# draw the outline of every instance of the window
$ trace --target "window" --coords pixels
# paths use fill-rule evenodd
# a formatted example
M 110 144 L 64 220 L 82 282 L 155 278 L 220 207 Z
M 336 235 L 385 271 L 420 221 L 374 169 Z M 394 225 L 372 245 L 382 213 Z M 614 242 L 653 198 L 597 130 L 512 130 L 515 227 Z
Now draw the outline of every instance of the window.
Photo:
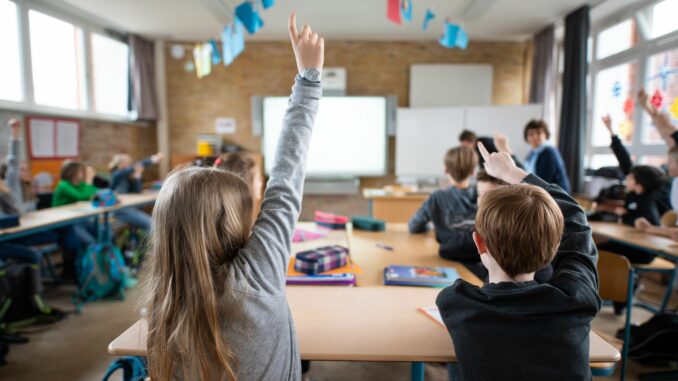
M 633 116 L 635 95 L 636 63 L 627 63 L 599 71 L 595 79 L 595 89 L 591 142 L 594 147 L 606 147 L 610 145 L 610 136 L 602 122 L 602 117 L 610 114 L 614 130 L 625 144 L 629 144 L 633 141 L 634 127 Z
M 81 110 L 85 109 L 86 103 L 84 95 L 83 54 L 82 44 L 83 38 L 82 30 L 74 25 L 31 9 L 29 15 L 29 23 L 32 59 L 32 68 L 35 103 L 40 105 Z
M 128 111 L 128 47 L 125 43 L 97 34 L 92 33 L 91 38 L 92 64 L 93 79 L 94 105 L 96 112 L 108 114 L 126 115 Z
M 650 30 L 650 37 L 653 38 L 659 37 L 665 35 L 678 29 L 678 21 L 675 16 L 678 15 L 678 0 L 664 0 L 650 7 L 651 11 Z
M 649 95 L 654 106 L 662 111 L 671 114 L 675 123 L 678 119 L 678 49 L 660 53 L 652 56 L 648 59 L 647 68 L 647 75 L 645 84 L 645 88 Z M 644 115 L 643 139 L 644 143 L 653 144 L 664 144 L 656 129 L 650 126 L 650 121 L 648 117 Z
M 634 20 L 628 19 L 599 33 L 598 38 L 598 42 L 596 54 L 597 59 L 602 59 L 628 49 L 634 45 L 637 39 L 637 35 Z
M 619 166 L 618 162 L 614 154 L 596 154 L 591 157 L 590 162 L 590 167 L 596 169 L 603 167 L 614 166 Z
M 0 88 L 0 99 L 5 100 L 22 101 L 22 81 L 17 16 L 17 11 L 15 3 L 7 0 L 0 0 L 0 49 L 3 53 L 3 57 L 0 60 Z

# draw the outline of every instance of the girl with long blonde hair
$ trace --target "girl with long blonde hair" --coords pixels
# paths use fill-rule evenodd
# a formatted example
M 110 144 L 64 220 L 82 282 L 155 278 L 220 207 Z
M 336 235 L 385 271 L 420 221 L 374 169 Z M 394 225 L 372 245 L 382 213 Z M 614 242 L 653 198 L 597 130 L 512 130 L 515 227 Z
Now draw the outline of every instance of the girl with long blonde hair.
M 299 71 L 292 91 L 270 177 L 256 222 L 252 221 L 252 197 L 248 184 L 239 175 L 213 168 L 187 168 L 176 171 L 169 176 L 160 192 L 153 212 L 150 255 L 146 270 L 144 306 L 149 329 L 147 345 L 150 376 L 153 381 L 180 379 L 185 380 L 297 380 L 301 378 L 300 359 L 293 323 L 284 291 L 292 234 L 300 212 L 306 155 L 321 93 L 320 74 L 324 59 L 324 40 L 306 26 L 298 33 L 293 13 L 289 23 L 290 35 Z

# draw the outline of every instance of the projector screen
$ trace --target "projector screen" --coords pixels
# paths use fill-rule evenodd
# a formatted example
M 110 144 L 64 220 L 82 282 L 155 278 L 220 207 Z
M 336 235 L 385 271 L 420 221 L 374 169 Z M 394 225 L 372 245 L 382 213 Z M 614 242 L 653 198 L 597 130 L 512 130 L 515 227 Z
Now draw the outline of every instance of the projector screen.
M 342 178 L 360 176 L 378 176 L 385 175 L 387 171 L 387 140 L 386 111 L 387 103 L 385 97 L 325 97 L 321 99 L 309 150 L 307 165 L 307 178 Z M 262 142 L 266 174 L 270 173 L 284 115 L 288 105 L 288 97 L 264 97 L 263 102 L 263 133 Z

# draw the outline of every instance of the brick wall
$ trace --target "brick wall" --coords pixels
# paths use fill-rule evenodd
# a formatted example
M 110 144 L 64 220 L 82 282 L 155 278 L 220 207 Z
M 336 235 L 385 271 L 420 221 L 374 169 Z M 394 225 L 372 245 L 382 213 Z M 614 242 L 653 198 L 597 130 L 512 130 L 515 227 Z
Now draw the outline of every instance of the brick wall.
M 291 48 L 287 42 L 250 42 L 245 51 L 230 67 L 217 66 L 207 78 L 197 79 L 194 73 L 185 72 L 184 65 L 189 56 L 179 60 L 172 59 L 167 50 L 167 90 L 171 152 L 189 154 L 196 151 L 196 133 L 214 133 L 214 118 L 219 117 L 234 117 L 237 123 L 237 134 L 228 136 L 226 141 L 239 144 L 250 150 L 260 151 L 260 139 L 251 135 L 251 111 L 250 100 L 253 95 L 288 95 L 296 68 Z M 325 66 L 347 68 L 347 95 L 397 95 L 400 108 L 409 106 L 409 65 L 420 63 L 464 63 L 491 64 L 493 68 L 493 104 L 506 105 L 527 102 L 529 87 L 530 43 L 516 42 L 472 42 L 466 51 L 447 49 L 434 42 L 363 42 L 327 41 Z M 346 214 L 367 213 L 366 202 L 359 197 L 338 197 L 326 198 L 316 196 L 306 198 L 302 218 L 308 219 L 313 205 L 323 205 L 324 200 L 330 202 L 329 209 Z M 395 141 L 392 137 L 389 142 L 389 176 L 362 180 L 362 185 L 379 186 L 393 182 Z

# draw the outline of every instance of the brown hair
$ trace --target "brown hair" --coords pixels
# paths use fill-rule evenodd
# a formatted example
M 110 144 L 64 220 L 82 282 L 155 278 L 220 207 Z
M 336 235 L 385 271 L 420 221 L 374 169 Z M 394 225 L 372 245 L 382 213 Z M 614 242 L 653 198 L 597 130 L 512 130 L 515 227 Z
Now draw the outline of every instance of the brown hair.
M 463 130 L 459 136 L 459 142 L 468 141 L 474 142 L 478 139 L 477 138 L 476 134 L 472 131 L 468 130 Z
M 215 162 L 214 167 L 237 174 L 246 180 L 249 184 L 253 184 L 255 174 L 253 170 L 256 166 L 256 164 L 251 155 L 245 152 L 234 152 L 236 153 L 231 153 L 220 156 Z
M 471 148 L 464 146 L 460 146 L 451 149 L 447 152 L 444 160 L 446 173 L 450 175 L 455 181 L 460 182 L 465 180 L 471 176 L 478 164 L 478 158 L 476 152 Z
M 62 166 L 61 173 L 61 179 L 72 183 L 78 173 L 85 170 L 85 166 L 80 162 L 76 160 L 65 160 Z
M 562 212 L 553 198 L 543 189 L 532 185 L 521 184 L 500 187 L 490 191 L 484 197 L 476 216 L 476 228 L 479 235 L 483 238 L 492 257 L 507 275 L 514 277 L 521 274 L 534 272 L 549 263 L 554 256 L 560 243 L 564 226 Z
M 545 122 L 546 121 L 533 119 L 528 122 L 524 129 L 524 141 L 527 141 L 528 132 L 531 130 L 540 130 L 544 132 L 547 140 L 550 138 L 550 132 L 547 123 Z
M 230 290 L 227 276 L 230 265 L 247 242 L 252 226 L 252 203 L 249 187 L 243 179 L 235 174 L 211 168 L 188 167 L 172 171 L 160 191 L 153 212 L 149 256 L 146 264 L 143 304 L 147 309 L 148 333 L 147 346 L 150 377 L 154 380 L 187 379 L 212 379 L 214 374 L 224 374 L 228 380 L 236 380 L 238 359 L 221 331 L 224 323 L 236 313 L 225 309 L 223 298 Z
M 476 182 L 487 182 L 496 185 L 508 185 L 508 183 L 498 178 L 492 176 L 488 174 L 486 170 L 482 169 L 477 172 L 476 177 Z

